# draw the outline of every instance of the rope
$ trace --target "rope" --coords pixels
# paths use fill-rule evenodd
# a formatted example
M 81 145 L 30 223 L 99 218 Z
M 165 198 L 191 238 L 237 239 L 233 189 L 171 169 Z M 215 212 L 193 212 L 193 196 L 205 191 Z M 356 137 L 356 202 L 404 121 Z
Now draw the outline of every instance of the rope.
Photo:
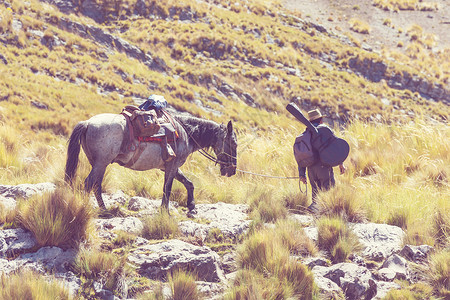
M 256 176 L 264 177 L 268 178 L 281 179 L 299 179 L 299 177 L 295 177 L 277 176 L 273 176 L 269 175 L 261 174 L 256 173 L 242 170 L 238 169 L 235 170 L 240 172 Z

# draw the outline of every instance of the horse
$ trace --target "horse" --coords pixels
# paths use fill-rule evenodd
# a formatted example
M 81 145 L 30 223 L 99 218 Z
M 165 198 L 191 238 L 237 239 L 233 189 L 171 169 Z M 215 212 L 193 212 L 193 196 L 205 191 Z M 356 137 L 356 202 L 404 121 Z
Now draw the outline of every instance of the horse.
M 131 124 L 124 115 L 107 113 L 96 115 L 87 120 L 79 122 L 74 128 L 68 141 L 67 157 L 65 169 L 65 181 L 71 185 L 77 169 L 81 144 L 92 168 L 84 183 L 84 189 L 88 194 L 93 190 L 100 209 L 106 209 L 102 196 L 102 182 L 106 169 L 109 164 L 115 163 L 133 170 L 142 171 L 153 169 L 159 169 L 164 171 L 164 181 L 161 207 L 169 210 L 169 200 L 174 178 L 182 183 L 187 191 L 187 207 L 190 213 L 195 213 L 194 184 L 181 172 L 180 168 L 186 161 L 189 155 L 196 151 L 212 148 L 217 157 L 214 161 L 220 165 L 220 175 L 229 177 L 236 174 L 236 160 L 237 138 L 230 120 L 226 126 L 213 121 L 186 115 L 179 113 L 171 112 L 172 124 L 178 134 L 174 147 L 175 157 L 169 161 L 163 159 L 163 153 L 162 144 L 158 142 L 138 142 L 137 138 L 130 134 L 130 128 Z M 135 155 L 137 150 L 141 155 Z

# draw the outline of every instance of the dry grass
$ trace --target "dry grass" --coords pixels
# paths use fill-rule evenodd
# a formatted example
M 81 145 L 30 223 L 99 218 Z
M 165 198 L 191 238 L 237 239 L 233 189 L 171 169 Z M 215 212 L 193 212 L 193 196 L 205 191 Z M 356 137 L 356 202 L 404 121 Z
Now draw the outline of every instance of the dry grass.
M 178 223 L 174 217 L 169 215 L 168 211 L 161 209 L 158 213 L 154 215 L 143 220 L 144 227 L 142 233 L 142 237 L 149 239 L 159 239 L 174 238 L 179 234 Z
M 197 300 L 202 298 L 195 282 L 196 278 L 193 274 L 189 273 L 179 270 L 178 270 L 169 275 L 169 283 L 172 292 L 172 296 L 174 300 Z
M 345 262 L 350 255 L 351 254 L 359 251 L 361 247 L 358 241 L 358 239 L 350 229 L 344 220 L 336 217 L 331 218 L 323 217 L 317 221 L 318 235 L 318 245 L 320 249 L 327 251 L 334 263 Z
M 358 33 L 367 34 L 369 34 L 371 30 L 370 25 L 364 22 L 364 21 L 357 19 L 353 18 L 349 21 L 350 27 L 350 29 Z
M 44 278 L 44 277 L 30 271 L 22 270 L 21 272 L 7 275 L 3 274 L 0 275 L 0 299 L 4 300 L 41 299 L 59 299 L 63 300 L 68 299 L 73 299 L 68 290 L 63 284 L 55 279 Z
M 85 241 L 92 234 L 91 229 L 94 213 L 88 199 L 79 195 L 74 195 L 70 190 L 61 188 L 54 192 L 41 195 L 35 196 L 26 202 L 21 202 L 22 205 L 18 208 L 18 216 L 20 225 L 33 233 L 39 246 L 55 246 L 64 248 L 77 246 L 81 242 Z

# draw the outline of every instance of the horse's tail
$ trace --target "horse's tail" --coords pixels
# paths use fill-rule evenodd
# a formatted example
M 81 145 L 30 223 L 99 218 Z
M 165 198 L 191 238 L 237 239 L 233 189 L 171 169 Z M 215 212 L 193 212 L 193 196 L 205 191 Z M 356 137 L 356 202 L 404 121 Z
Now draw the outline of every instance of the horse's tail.
M 72 184 L 72 181 L 77 169 L 79 160 L 80 147 L 81 141 L 81 137 L 85 134 L 87 127 L 87 122 L 82 121 L 78 123 L 75 127 L 69 139 L 68 144 L 67 157 L 65 169 L 65 181 L 70 184 Z

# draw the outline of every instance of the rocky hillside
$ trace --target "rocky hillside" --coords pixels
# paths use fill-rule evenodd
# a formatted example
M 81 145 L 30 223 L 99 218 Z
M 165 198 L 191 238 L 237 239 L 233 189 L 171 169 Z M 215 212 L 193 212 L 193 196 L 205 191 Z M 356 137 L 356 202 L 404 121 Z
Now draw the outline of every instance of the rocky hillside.
M 197 274 L 197 286 L 205 299 L 222 299 L 233 285 L 238 270 L 237 255 L 225 241 L 236 241 L 249 232 L 251 221 L 248 215 L 249 207 L 245 205 L 236 205 L 219 202 L 214 204 L 198 204 L 198 213 L 195 220 L 181 219 L 178 224 L 181 234 L 175 239 L 169 239 L 161 241 L 151 240 L 138 236 L 143 228 L 142 217 L 157 214 L 160 201 L 139 197 L 128 197 L 120 191 L 112 195 L 105 195 L 105 204 L 109 207 L 116 205 L 122 206 L 126 205 L 133 216 L 96 219 L 94 223 L 103 248 L 121 252 L 128 247 L 125 257 L 140 276 L 154 281 L 141 281 L 135 276 L 124 277 L 122 287 L 111 290 L 100 275 L 90 284 L 86 279 L 74 274 L 72 267 L 77 255 L 76 249 L 62 249 L 58 247 L 37 247 L 37 243 L 33 235 L 22 229 L 12 229 L 0 230 L 0 273 L 11 274 L 25 268 L 44 274 L 51 274 L 69 290 L 71 294 L 86 297 L 86 291 L 92 290 L 90 299 L 135 299 L 136 293 L 146 290 L 149 296 L 157 286 L 155 282 L 165 281 L 170 273 L 177 269 L 194 270 Z M 314 281 L 320 291 L 320 295 L 334 299 L 383 299 L 389 291 L 401 288 L 398 279 L 411 283 L 420 282 L 423 278 L 417 266 L 424 266 L 433 248 L 427 245 L 417 246 L 408 245 L 402 246 L 405 233 L 398 227 L 384 224 L 366 223 L 352 223 L 350 228 L 358 238 L 362 248 L 360 255 L 352 255 L 347 262 L 333 263 L 323 255 L 309 256 L 305 257 L 299 253 L 292 257 L 309 267 L 314 275 Z M 33 185 L 0 186 L 0 202 L 15 207 L 15 198 L 27 198 L 39 193 L 52 191 L 56 188 L 51 182 Z M 287 218 L 300 226 L 298 230 L 304 230 L 308 239 L 318 243 L 318 231 L 315 219 L 309 215 L 292 214 Z M 132 236 L 124 245 L 117 246 L 118 235 L 124 232 Z M 177 210 L 178 203 L 170 203 L 171 214 L 179 218 L 181 210 Z M 163 289 L 164 299 L 171 299 L 172 292 L 167 282 Z M 216 238 L 222 243 L 211 243 Z M 311 299 L 307 296 L 298 299 Z M 96 203 L 92 198 L 92 206 Z
M 345 1 L 341 2 L 318 0 L 312 9 L 310 1 L 223 0 L 171 1 L 137 0 L 0 0 L 0 273 L 0 298 L 13 275 L 27 267 L 41 275 L 32 277 L 55 280 L 69 291 L 65 298 L 98 299 L 176 299 L 171 275 L 178 269 L 196 273 L 195 285 L 205 299 L 233 299 L 257 297 L 264 299 L 376 299 L 402 297 L 432 299 L 448 296 L 449 227 L 448 206 L 450 148 L 447 144 L 450 107 L 450 52 L 444 39 L 440 43 L 427 26 L 401 23 L 405 11 L 382 6 L 382 1 Z M 75 124 L 101 112 L 119 113 L 125 105 L 140 103 L 153 94 L 163 95 L 174 109 L 219 122 L 233 121 L 239 138 L 238 168 L 288 176 L 297 172 L 291 153 L 291 141 L 300 130 L 284 107 L 294 101 L 305 111 L 318 107 L 326 114 L 326 122 L 352 129 L 349 171 L 337 191 L 350 200 L 337 213 L 344 221 L 326 215 L 312 216 L 303 210 L 309 199 L 298 191 L 297 183 L 244 178 L 242 174 L 216 182 L 216 169 L 191 157 L 186 172 L 195 184 L 198 214 L 191 220 L 186 214 L 183 190 L 173 187 L 170 219 L 159 219 L 162 174 L 132 172 L 124 168 L 105 174 L 107 213 L 93 213 L 92 227 L 85 230 L 94 237 L 76 246 L 45 246 L 19 222 L 27 202 L 61 188 L 68 138 Z M 158 224 L 173 225 L 175 234 L 155 237 L 141 233 L 153 217 Z M 339 233 L 332 247 L 325 246 L 319 229 L 328 220 Z M 428 12 L 413 10 L 413 16 L 441 20 L 438 35 L 447 29 L 446 16 L 435 10 Z M 82 158 L 80 173 L 88 173 L 87 160 Z M 361 217 L 359 203 L 367 204 L 369 211 Z M 369 10 L 377 12 L 373 19 L 367 17 Z M 345 17 L 354 11 L 356 20 Z M 95 199 L 85 207 L 96 207 Z M 254 248 L 246 258 L 246 248 Z

